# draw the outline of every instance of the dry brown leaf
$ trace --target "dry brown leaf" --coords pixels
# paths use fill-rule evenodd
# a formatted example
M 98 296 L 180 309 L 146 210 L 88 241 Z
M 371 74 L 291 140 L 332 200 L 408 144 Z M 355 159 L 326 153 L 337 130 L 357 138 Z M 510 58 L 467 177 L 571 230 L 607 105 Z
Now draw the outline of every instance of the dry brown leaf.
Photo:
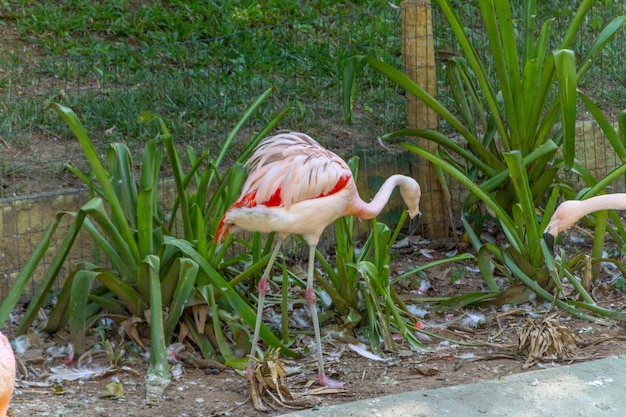
M 120 326 L 121 325 L 127 335 L 136 343 L 140 346 L 144 348 L 144 344 L 140 335 L 138 326 L 144 322 L 140 317 L 132 316 L 127 319 L 121 322 Z
M 285 378 L 286 374 L 285 369 L 279 358 L 278 350 L 272 348 L 266 352 L 265 357 L 261 360 L 255 357 L 251 357 L 255 362 L 252 372 L 252 378 L 250 382 L 250 394 L 254 408 L 260 411 L 267 411 L 274 410 L 279 406 L 295 409 L 301 409 L 313 405 L 302 399 L 298 399 L 293 395 L 285 384 Z
M 181 343 L 183 343 L 188 335 L 189 335 L 190 331 L 186 324 L 187 323 L 185 323 L 181 321 L 179 324 L 178 337 L 177 341 Z
M 123 386 L 121 382 L 112 382 L 108 384 L 107 384 L 104 389 L 101 395 L 103 397 L 124 398 L 124 394 L 125 395 Z
M 538 322 L 528 317 L 524 325 L 518 332 L 518 351 L 526 354 L 527 358 L 523 366 L 525 368 L 532 366 L 544 358 L 550 356 L 554 356 L 558 359 L 565 359 L 573 357 L 573 353 L 577 346 L 578 339 L 575 333 L 561 324 L 556 313 L 542 319 Z
M 209 305 L 204 304 L 202 305 L 193 305 L 192 310 L 197 331 L 201 333 L 205 327 L 205 323 L 208 316 Z
M 439 370 L 436 368 L 426 368 L 416 367 L 414 368 L 417 373 L 424 376 L 433 376 L 439 374 Z

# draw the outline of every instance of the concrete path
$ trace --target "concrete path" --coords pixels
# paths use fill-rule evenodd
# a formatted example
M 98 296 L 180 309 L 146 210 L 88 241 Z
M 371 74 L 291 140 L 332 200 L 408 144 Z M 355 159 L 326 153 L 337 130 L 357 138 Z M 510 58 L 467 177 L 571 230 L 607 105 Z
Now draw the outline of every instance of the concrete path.
M 491 416 L 504 417 L 626 417 L 626 355 L 577 364 L 511 375 L 500 379 L 482 381 L 472 384 L 427 390 L 421 390 L 296 412 L 284 415 L 290 417 L 429 417 L 487 417 Z

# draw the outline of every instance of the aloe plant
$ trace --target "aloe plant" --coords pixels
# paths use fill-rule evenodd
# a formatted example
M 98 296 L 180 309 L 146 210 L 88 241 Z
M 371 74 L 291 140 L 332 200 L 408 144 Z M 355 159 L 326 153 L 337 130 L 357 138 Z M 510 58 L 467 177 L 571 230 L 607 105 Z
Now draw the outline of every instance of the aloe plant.
M 78 355 L 86 349 L 86 334 L 103 314 L 120 323 L 142 327 L 149 326 L 151 333 L 151 357 L 147 384 L 158 390 L 152 397 L 158 399 L 158 392 L 170 378 L 165 347 L 176 334 L 189 336 L 206 357 L 220 357 L 232 366 L 240 366 L 221 334 L 237 330 L 254 325 L 255 315 L 240 286 L 243 278 L 225 276 L 218 272 L 228 247 L 214 245 L 212 237 L 220 212 L 224 211 L 233 196 L 238 194 L 246 174 L 242 163 L 256 145 L 282 119 L 282 112 L 251 139 L 235 164 L 223 174 L 219 169 L 237 132 L 271 92 L 267 90 L 252 105 L 227 137 L 219 154 L 209 161 L 207 151 L 198 156 L 191 148 L 187 149 L 191 168 L 185 172 L 175 143 L 161 119 L 148 113 L 142 116 L 145 121 L 156 120 L 161 128 L 161 134 L 145 143 L 138 179 L 134 178 L 132 157 L 125 144 L 114 143 L 108 147 L 105 160 L 101 160 L 81 123 L 72 110 L 59 104 L 50 105 L 67 123 L 83 148 L 91 169 L 90 175 L 69 167 L 91 190 L 93 197 L 76 212 L 58 214 L 0 306 L 0 325 L 6 321 L 35 269 L 41 262 L 62 218 L 69 215 L 73 220 L 19 326 L 18 333 L 23 333 L 29 329 L 44 303 L 79 232 L 83 230 L 89 234 L 104 263 L 80 262 L 73 264 L 43 330 L 56 331 L 69 323 L 71 340 Z M 177 191 L 174 206 L 168 216 L 158 199 L 163 153 L 167 156 Z M 265 342 L 293 355 L 267 327 L 262 326 L 261 336 Z M 174 225 L 182 223 L 182 237 L 174 236 Z M 251 267 L 252 271 L 263 266 L 263 259 Z M 125 329 L 130 336 L 140 334 L 129 327 Z
M 559 296 L 554 277 L 545 266 L 542 232 L 561 192 L 567 188 L 558 175 L 561 170 L 572 171 L 583 175 L 591 186 L 598 183 L 575 158 L 574 133 L 576 121 L 577 85 L 605 46 L 624 26 L 626 18 L 622 16 L 609 23 L 577 64 L 571 45 L 594 0 L 583 0 L 555 51 L 550 51 L 551 20 L 544 22 L 540 29 L 536 30 L 535 0 L 523 2 L 523 11 L 518 21 L 523 30 L 518 32 L 515 26 L 510 3 L 506 0 L 478 0 L 488 42 L 489 63 L 481 59 L 477 47 L 472 44 L 449 0 L 437 0 L 465 56 L 453 58 L 448 64 L 447 73 L 454 102 L 453 108 L 449 109 L 401 72 L 374 57 L 356 56 L 349 59 L 344 72 L 344 111 L 350 123 L 356 75 L 362 66 L 367 65 L 377 70 L 438 113 L 445 123 L 461 137 L 461 143 L 433 130 L 402 130 L 384 135 L 382 139 L 400 143 L 404 148 L 429 161 L 440 171 L 444 171 L 470 191 L 461 208 L 461 218 L 470 241 L 477 253 L 477 262 L 487 286 L 499 303 L 522 301 L 531 291 L 552 302 Z M 508 241 L 504 248 L 481 239 L 480 222 L 475 221 L 482 206 L 486 208 Z M 437 143 L 440 151 L 435 154 L 403 139 L 408 137 L 420 137 Z M 494 271 L 509 278 L 510 285 L 506 291 L 497 284 Z M 540 221 L 536 208 L 545 204 L 545 214 Z M 488 70 L 492 61 L 496 79 L 490 78 Z M 557 300 L 565 308 L 572 310 L 571 306 Z M 614 314 L 604 310 L 601 314 Z

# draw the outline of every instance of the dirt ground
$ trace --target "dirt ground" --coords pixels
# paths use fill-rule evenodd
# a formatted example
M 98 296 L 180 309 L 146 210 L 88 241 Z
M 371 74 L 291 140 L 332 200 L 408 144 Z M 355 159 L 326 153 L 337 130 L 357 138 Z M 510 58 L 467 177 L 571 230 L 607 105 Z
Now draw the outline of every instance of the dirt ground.
M 578 337 L 577 347 L 568 358 L 547 358 L 530 367 L 525 367 L 526 356 L 518 350 L 518 332 L 530 317 L 543 317 L 547 310 L 543 303 L 531 303 L 513 308 L 495 306 L 435 313 L 430 306 L 419 301 L 422 297 L 441 297 L 486 290 L 474 262 L 428 269 L 426 278 L 431 285 L 428 289 L 415 279 L 402 283 L 395 288 L 405 302 L 426 313 L 421 323 L 425 330 L 440 337 L 425 341 L 424 351 L 412 351 L 400 339 L 396 351 L 384 351 L 382 360 L 367 359 L 349 347 L 361 343 L 353 333 L 340 332 L 330 320 L 323 329 L 327 373 L 333 378 L 345 382 L 345 388 L 340 390 L 321 389 L 315 382 L 316 362 L 306 348 L 312 337 L 302 336 L 294 348 L 304 355 L 301 359 L 280 358 L 287 371 L 286 385 L 295 396 L 309 406 L 321 406 L 415 390 L 471 383 L 479 380 L 498 378 L 511 374 L 626 353 L 626 338 L 621 324 L 609 321 L 588 323 L 563 314 L 559 320 Z M 144 359 L 110 369 L 100 368 L 100 373 L 84 379 L 54 381 L 55 370 L 79 370 L 77 358 L 68 366 L 67 352 L 46 350 L 67 346 L 67 335 L 31 335 L 31 346 L 20 356 L 19 378 L 10 408 L 12 417 L 33 416 L 89 416 L 106 417 L 129 416 L 223 416 L 240 417 L 264 414 L 270 416 L 285 414 L 293 409 L 282 406 L 263 414 L 255 410 L 249 398 L 249 387 L 244 377 L 231 369 L 196 361 L 171 363 L 178 375 L 164 392 L 160 405 L 146 405 L 145 379 L 147 366 Z M 462 243 L 416 241 L 392 263 L 392 277 L 414 266 L 447 256 L 452 252 L 467 252 L 471 249 Z M 47 181 L 33 181 L 34 172 L 16 172 L 5 178 L 4 193 L 19 194 L 46 191 L 50 183 L 55 189 L 77 186 L 62 169 L 60 175 L 47 175 Z M 626 295 L 610 285 L 618 275 L 607 265 L 602 270 L 601 281 L 593 292 L 599 305 L 618 309 L 626 304 Z M 564 239 L 563 244 L 568 254 L 592 252 L 580 232 L 578 239 Z M 76 154 L 75 143 L 61 139 L 47 138 L 55 141 L 54 145 L 42 149 L 62 149 L 69 154 Z M 98 356 L 82 370 L 108 366 L 103 356 Z M 12 149 L 16 158 L 31 151 Z M 11 337 L 15 328 L 9 327 L 2 330 Z M 17 323 L 23 305 L 15 310 Z M 50 155 L 39 154 L 45 160 L 55 159 Z M 42 165 L 42 170 L 49 172 L 50 166 Z M 455 281 L 455 274 L 462 273 L 461 279 Z M 266 308 L 265 317 L 272 315 Z
M 568 358 L 546 358 L 533 366 L 525 367 L 526 356 L 518 350 L 518 333 L 529 317 L 541 318 L 548 311 L 543 303 L 531 303 L 513 308 L 496 306 L 437 313 L 430 306 L 419 301 L 423 297 L 441 297 L 486 290 L 474 262 L 427 270 L 428 290 L 414 279 L 395 288 L 407 304 L 425 311 L 420 327 L 440 337 L 424 341 L 424 351 L 411 351 L 401 339 L 395 351 L 384 350 L 382 360 L 368 359 L 349 347 L 361 343 L 353 333 L 340 332 L 330 320 L 323 329 L 327 373 L 333 378 L 345 382 L 345 388 L 338 390 L 321 389 L 315 382 L 316 362 L 306 348 L 312 337 L 301 337 L 294 349 L 304 355 L 301 359 L 280 358 L 287 371 L 286 385 L 295 396 L 310 407 L 334 404 L 414 390 L 465 384 L 484 379 L 498 378 L 511 374 L 626 353 L 626 338 L 621 324 L 609 321 L 588 323 L 563 314 L 558 319 L 578 337 L 577 347 Z M 166 390 L 159 405 L 146 405 L 145 379 L 147 366 L 145 359 L 108 369 L 106 359 L 100 355 L 79 369 L 77 358 L 69 365 L 67 352 L 47 350 L 67 346 L 67 335 L 31 335 L 31 346 L 19 356 L 19 378 L 10 408 L 12 417 L 33 416 L 89 416 L 106 417 L 129 416 L 223 416 L 240 417 L 264 414 L 270 416 L 285 414 L 293 409 L 278 405 L 275 410 L 263 413 L 255 410 L 249 398 L 249 387 L 244 377 L 231 369 L 200 361 L 171 363 L 178 375 Z M 0 182 L 0 197 L 76 187 L 80 185 L 61 167 L 66 160 L 58 155 L 74 155 L 79 152 L 75 142 L 43 134 L 39 143 L 55 145 L 30 148 L 32 142 L 21 147 L 5 146 L 2 155 L 16 161 L 35 155 L 42 160 L 54 162 L 40 164 L 40 172 L 17 170 L 5 174 Z M 393 274 L 447 256 L 452 250 L 461 253 L 471 250 L 466 245 L 423 241 L 404 251 L 391 265 Z M 599 305 L 618 309 L 626 304 L 625 294 L 609 285 L 616 279 L 616 272 L 607 266 L 602 269 L 602 279 L 593 293 Z M 95 375 L 82 379 L 55 381 L 53 377 L 64 370 L 83 376 L 98 366 L 104 367 Z M 591 251 L 579 240 L 564 241 L 568 253 Z M 2 330 L 11 337 L 15 328 L 9 326 Z M 454 278 L 460 270 L 462 277 L 456 282 Z M 18 323 L 20 311 L 19 305 L 15 312 Z
M 427 304 L 420 303 L 419 298 L 458 294 L 484 289 L 480 276 L 471 263 L 429 269 L 426 279 L 430 287 L 419 281 L 406 282 L 396 288 L 408 305 L 423 309 L 425 315 L 419 326 L 440 337 L 424 341 L 424 351 L 412 351 L 399 339 L 397 351 L 384 351 L 384 357 L 369 359 L 354 351 L 350 346 L 361 344 L 352 332 L 341 332 L 330 322 L 323 328 L 326 371 L 332 378 L 345 382 L 345 389 L 321 389 L 315 381 L 316 365 L 313 354 L 305 353 L 304 347 L 312 341 L 310 336 L 303 336 L 294 348 L 305 356 L 300 359 L 279 358 L 287 373 L 285 385 L 297 399 L 310 407 L 334 404 L 413 390 L 471 383 L 483 379 L 499 378 L 510 374 L 592 360 L 626 353 L 626 338 L 621 324 L 609 321 L 590 323 L 562 314 L 558 316 L 560 324 L 571 330 L 577 339 L 577 345 L 567 358 L 547 357 L 530 367 L 525 366 L 526 356 L 518 351 L 518 332 L 530 317 L 540 318 L 546 314 L 546 306 L 541 303 L 530 303 L 512 308 L 508 306 L 476 308 L 437 313 Z M 76 371 L 78 360 L 67 366 L 67 353 L 46 351 L 49 347 L 66 345 L 66 335 L 31 335 L 31 347 L 20 356 L 19 378 L 10 408 L 11 416 L 56 416 L 65 415 L 109 417 L 122 416 L 223 416 L 241 417 L 264 414 L 270 416 L 280 415 L 293 410 L 277 405 L 275 410 L 263 413 L 254 409 L 250 400 L 248 385 L 243 376 L 230 369 L 221 369 L 219 365 L 194 360 L 171 364 L 177 376 L 166 390 L 159 405 L 146 405 L 144 382 L 146 371 L 145 360 L 120 366 L 83 380 L 55 382 L 51 377 L 68 368 Z M 617 309 L 624 305 L 625 293 L 611 287 L 617 273 L 607 266 L 602 271 L 602 281 L 592 291 L 600 305 Z M 424 263 L 447 255 L 440 245 L 422 240 L 411 253 L 406 253 L 392 265 L 393 270 Z M 106 367 L 107 363 L 102 355 L 83 366 L 92 370 L 98 365 Z M 454 270 L 462 270 L 462 278 L 452 284 L 451 275 Z M 567 250 L 574 250 L 570 241 L 564 241 Z M 586 247 L 577 241 L 575 245 L 582 251 Z M 451 250 L 465 249 L 462 244 Z M 272 313 L 266 309 L 265 318 Z

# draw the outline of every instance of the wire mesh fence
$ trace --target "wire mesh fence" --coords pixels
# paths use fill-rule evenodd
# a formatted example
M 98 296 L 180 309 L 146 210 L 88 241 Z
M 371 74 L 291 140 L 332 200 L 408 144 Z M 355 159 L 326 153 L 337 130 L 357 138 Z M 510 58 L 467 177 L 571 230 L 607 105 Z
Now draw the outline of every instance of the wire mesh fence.
M 378 73 L 366 68 L 359 80 L 354 125 L 347 126 L 342 115 L 342 69 L 347 57 L 358 54 L 376 56 L 398 68 L 402 69 L 402 28 L 399 9 L 386 6 L 358 14 L 338 15 L 255 28 L 209 39 L 140 47 L 127 47 L 105 52 L 51 59 L 45 56 L 37 56 L 27 62 L 2 63 L 0 70 L 0 138 L 4 149 L 0 155 L 1 183 L 0 255 L 6 259 L 0 270 L 0 296 L 31 253 L 48 224 L 57 212 L 75 210 L 86 197 L 86 193 L 75 191 L 81 185 L 63 168 L 66 162 L 85 167 L 81 152 L 64 125 L 44 106 L 49 102 L 59 102 L 74 109 L 102 151 L 110 141 L 123 141 L 138 152 L 143 141 L 156 133 L 154 127 L 138 123 L 137 116 L 146 110 L 159 114 L 166 122 L 177 141 L 201 149 L 218 150 L 221 142 L 248 105 L 266 89 L 272 87 L 274 92 L 261 111 L 257 113 L 238 138 L 243 145 L 258 127 L 280 111 L 288 109 L 281 128 L 305 131 L 345 158 L 355 155 L 361 156 L 361 188 L 365 199 L 370 198 L 380 181 L 392 173 L 410 173 L 412 157 L 399 151 L 387 152 L 375 140 L 380 134 L 405 127 L 407 118 L 405 95 Z M 609 46 L 593 70 L 580 84 L 613 116 L 619 111 L 626 86 L 626 75 L 621 58 L 626 48 L 626 41 L 622 32 Z M 598 127 L 592 122 L 581 122 L 579 143 L 581 159 L 597 178 L 619 164 Z M 437 8 L 433 7 L 434 40 L 440 100 L 450 102 L 444 70 L 446 61 L 460 50 Z M 598 2 L 589 15 L 585 31 L 575 44 L 580 53 L 613 17 L 626 12 L 621 2 Z M 466 2 L 457 2 L 459 12 L 473 40 L 486 44 L 477 6 Z M 566 26 L 576 8 L 538 4 L 538 22 L 553 17 L 554 33 Z M 73 261 L 90 257 L 89 246 L 78 245 Z M 399 202 L 381 220 L 392 224 L 401 207 Z M 463 190 L 455 186 L 456 202 Z M 623 191 L 624 185 L 615 183 L 615 191 Z

